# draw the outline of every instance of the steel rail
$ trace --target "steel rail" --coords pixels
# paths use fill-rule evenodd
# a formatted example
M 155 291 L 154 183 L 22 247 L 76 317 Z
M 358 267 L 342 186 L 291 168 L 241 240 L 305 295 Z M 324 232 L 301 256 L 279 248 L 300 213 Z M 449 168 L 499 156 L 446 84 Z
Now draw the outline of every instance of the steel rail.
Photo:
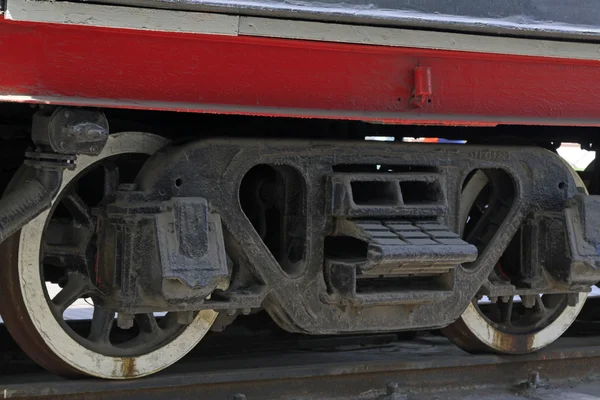
M 140 380 L 110 382 L 99 380 L 68 381 L 45 373 L 0 379 L 0 390 L 4 398 L 91 399 L 105 398 L 118 399 L 152 399 L 156 398 L 199 399 L 332 399 L 351 398 L 392 400 L 425 394 L 431 396 L 441 393 L 499 388 L 515 390 L 532 390 L 545 382 L 555 385 L 569 381 L 587 379 L 600 373 L 600 337 L 586 338 L 564 338 L 545 350 L 534 354 L 518 356 L 470 355 L 462 352 L 441 338 L 434 337 L 411 342 L 401 342 L 368 349 L 350 348 L 332 352 L 290 352 L 249 355 L 237 355 L 204 359 L 193 356 L 164 373 Z M 22 379 L 21 383 L 3 383 L 3 381 Z

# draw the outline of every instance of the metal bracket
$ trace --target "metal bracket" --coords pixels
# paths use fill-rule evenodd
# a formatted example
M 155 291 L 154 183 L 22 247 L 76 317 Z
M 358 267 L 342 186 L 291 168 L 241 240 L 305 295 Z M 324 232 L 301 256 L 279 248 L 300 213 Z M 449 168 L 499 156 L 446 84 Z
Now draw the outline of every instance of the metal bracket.
M 421 108 L 427 103 L 431 103 L 432 88 L 431 75 L 431 71 L 429 67 L 416 67 L 414 70 L 414 85 L 411 104 L 415 107 Z
M 43 151 L 50 151 L 60 154 L 75 154 L 98 155 L 102 150 L 108 140 L 109 130 L 108 121 L 103 112 L 59 107 L 50 112 L 42 111 L 37 112 L 33 117 L 32 138 L 37 147 Z

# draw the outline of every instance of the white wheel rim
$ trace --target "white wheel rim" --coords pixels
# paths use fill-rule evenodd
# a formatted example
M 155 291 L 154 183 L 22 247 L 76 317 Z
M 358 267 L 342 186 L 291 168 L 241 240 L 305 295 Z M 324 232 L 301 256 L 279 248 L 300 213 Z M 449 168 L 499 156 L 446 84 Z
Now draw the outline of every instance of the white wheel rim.
M 200 311 L 195 319 L 180 335 L 164 346 L 144 355 L 132 357 L 111 357 L 94 352 L 81 345 L 67 333 L 55 318 L 46 299 L 44 285 L 39 270 L 40 250 L 44 228 L 50 211 L 46 211 L 22 228 L 20 235 L 18 263 L 19 282 L 25 307 L 36 330 L 53 353 L 76 370 L 89 375 L 103 378 L 118 379 L 136 378 L 152 374 L 173 364 L 194 348 L 207 332 L 218 314 L 211 310 Z M 102 153 L 98 157 L 84 156 L 78 157 L 76 170 L 64 172 L 62 185 L 59 193 L 85 168 L 104 158 L 126 153 L 138 153 L 151 155 L 168 143 L 166 139 L 150 134 L 133 132 L 111 135 Z
M 576 319 L 583 306 L 589 293 L 579 293 L 577 305 L 572 307 L 567 306 L 557 318 L 540 330 L 534 333 L 523 334 L 515 333 L 506 333 L 501 331 L 492 325 L 482 314 L 476 305 L 472 301 L 461 316 L 462 321 L 472 334 L 485 345 L 500 352 L 507 352 L 514 341 L 515 336 L 524 335 L 530 336 L 527 343 L 521 343 L 527 347 L 518 352 L 528 352 L 540 349 L 552 343 L 562 335 Z M 465 208 L 467 213 L 471 210 L 472 204 L 477 198 L 472 193 L 467 193 L 465 201 L 461 202 L 460 211 L 460 218 L 461 222 L 466 221 Z M 483 172 L 479 171 L 472 177 L 473 183 L 475 188 L 482 189 L 488 181 Z M 484 176 L 477 176 L 478 173 Z
M 489 323 L 472 302 L 468 307 L 461 317 L 464 323 L 471 332 L 483 343 L 491 348 L 500 352 L 507 352 L 507 348 L 515 342 L 514 337 L 525 334 L 511 333 L 506 333 L 499 330 Z M 530 333 L 526 334 L 530 338 L 524 345 L 526 345 L 522 352 L 536 351 L 552 343 L 562 335 L 566 331 L 576 318 L 584 304 L 587 297 L 587 293 L 579 293 L 579 300 L 577 305 L 573 307 L 566 307 L 562 313 L 554 320 L 544 328 L 534 333 Z

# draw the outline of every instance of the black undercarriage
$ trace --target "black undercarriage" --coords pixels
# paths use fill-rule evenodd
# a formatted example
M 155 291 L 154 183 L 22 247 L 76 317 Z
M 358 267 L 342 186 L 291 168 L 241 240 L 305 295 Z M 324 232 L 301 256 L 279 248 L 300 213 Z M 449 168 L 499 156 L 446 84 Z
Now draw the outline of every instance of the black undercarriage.
M 568 198 L 574 202 L 566 212 L 578 212 L 588 204 L 576 196 L 583 191 L 563 162 L 545 149 L 468 146 L 250 140 L 208 140 L 173 146 L 156 154 L 141 168 L 134 191 L 120 192 L 114 205 L 109 205 L 106 226 L 118 226 L 123 235 L 106 246 L 111 255 L 105 258 L 123 274 L 129 274 L 132 294 L 117 290 L 115 308 L 128 312 L 206 309 L 242 310 L 264 307 L 279 325 L 288 330 L 315 334 L 417 329 L 444 326 L 458 318 L 477 293 L 494 297 L 533 293 L 542 288 L 558 293 L 584 291 L 599 278 L 592 260 L 581 261 L 588 267 L 571 271 L 571 264 L 589 256 L 585 252 L 543 264 L 545 271 L 530 268 L 513 284 L 487 280 L 516 233 L 523 243 L 521 263 L 539 266 L 539 260 L 526 259 L 565 252 L 566 247 L 544 247 L 544 243 L 569 234 L 563 213 Z M 467 238 L 471 244 L 459 239 L 458 203 L 461 185 L 474 170 L 483 170 L 498 193 Z M 226 290 L 214 290 L 229 273 L 232 281 Z M 539 251 L 533 257 L 528 250 L 542 234 Z M 159 276 L 162 267 L 162 285 L 151 288 L 152 277 Z M 140 274 L 143 265 L 156 265 L 158 270 Z M 222 254 L 225 245 L 229 263 Z M 223 232 L 216 228 L 222 220 Z M 178 298 L 188 291 L 183 302 Z
M 398 331 L 443 328 L 456 322 L 469 306 L 484 298 L 497 305 L 499 317 L 486 313 L 488 323 L 509 329 L 516 335 L 529 332 L 533 325 L 512 324 L 507 309 L 519 295 L 522 314 L 530 317 L 530 310 L 559 312 L 578 304 L 581 295 L 600 280 L 600 231 L 596 228 L 600 213 L 600 199 L 587 193 L 597 179 L 592 169 L 580 177 L 554 151 L 562 141 L 574 141 L 593 149 L 592 130 L 518 127 L 476 128 L 389 126 L 336 121 L 297 120 L 180 115 L 106 110 L 47 109 L 31 110 L 12 105 L 4 115 L 3 183 L 13 179 L 0 205 L 1 238 L 9 237 L 48 208 L 52 215 L 45 238 L 42 272 L 46 281 L 68 288 L 70 278 L 85 282 L 84 298 L 93 299 L 94 306 L 117 314 L 119 328 L 144 328 L 136 316 L 173 313 L 173 333 L 191 323 L 202 309 L 219 312 L 213 330 L 221 330 L 238 316 L 265 310 L 280 327 L 291 332 L 322 334 Z M 170 143 L 151 156 L 127 155 L 102 160 L 102 173 L 87 175 L 62 188 L 62 173 L 76 169 L 78 154 L 96 158 L 108 141 L 130 131 L 146 131 L 170 139 Z M 466 144 L 402 143 L 403 138 L 417 136 L 466 140 Z M 531 319 L 537 330 L 549 322 L 539 316 Z M 386 136 L 394 142 L 365 141 L 368 136 Z M 64 238 L 71 240 L 68 253 L 58 245 Z M 52 199 L 70 192 L 59 205 Z M 541 302 L 541 293 L 552 299 Z M 521 351 L 533 348 L 530 342 Z

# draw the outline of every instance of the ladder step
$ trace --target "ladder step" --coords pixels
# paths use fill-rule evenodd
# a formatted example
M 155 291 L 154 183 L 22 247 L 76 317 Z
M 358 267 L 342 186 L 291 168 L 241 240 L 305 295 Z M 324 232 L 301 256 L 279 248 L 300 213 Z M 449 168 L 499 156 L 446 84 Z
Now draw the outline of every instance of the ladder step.
M 367 243 L 367 250 L 365 259 L 358 262 L 359 274 L 369 271 L 373 274 L 380 268 L 389 274 L 392 266 L 396 274 L 402 274 L 403 266 L 413 266 L 419 264 L 424 268 L 449 270 L 460 264 L 474 261 L 477 256 L 477 248 L 459 238 L 457 234 L 444 225 L 432 222 L 406 221 L 383 221 L 339 220 L 335 234 L 350 236 Z
M 367 305 L 436 301 L 452 292 L 453 280 L 450 275 L 457 265 L 474 261 L 477 257 L 477 248 L 461 239 L 445 225 L 430 221 L 387 220 L 372 221 L 341 219 L 337 221 L 333 238 L 351 237 L 354 242 L 348 242 L 347 248 L 338 248 L 326 258 L 325 273 L 330 291 L 338 301 Z M 363 251 L 358 251 L 359 246 Z

